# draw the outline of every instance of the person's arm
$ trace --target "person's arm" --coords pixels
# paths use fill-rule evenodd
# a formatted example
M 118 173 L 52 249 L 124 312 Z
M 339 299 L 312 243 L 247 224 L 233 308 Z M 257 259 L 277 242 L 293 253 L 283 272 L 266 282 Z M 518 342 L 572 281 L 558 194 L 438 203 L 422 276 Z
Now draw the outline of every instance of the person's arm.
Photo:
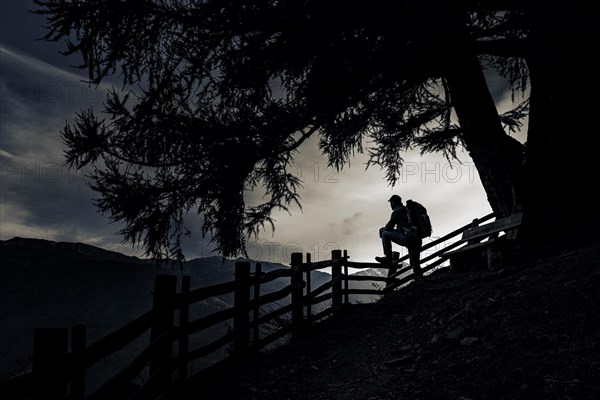
M 398 228 L 405 228 L 410 229 L 411 227 L 410 221 L 407 208 L 406 207 L 402 207 L 396 211 L 396 222 L 398 226 Z
M 385 230 L 392 230 L 399 229 L 397 230 L 407 229 L 411 229 L 408 216 L 408 211 L 404 206 L 393 211 L 391 217 L 389 221 L 385 226 Z
M 397 210 L 394 210 L 391 215 L 390 219 L 384 227 L 386 231 L 389 230 L 394 230 L 397 223 L 398 223 L 397 218 Z

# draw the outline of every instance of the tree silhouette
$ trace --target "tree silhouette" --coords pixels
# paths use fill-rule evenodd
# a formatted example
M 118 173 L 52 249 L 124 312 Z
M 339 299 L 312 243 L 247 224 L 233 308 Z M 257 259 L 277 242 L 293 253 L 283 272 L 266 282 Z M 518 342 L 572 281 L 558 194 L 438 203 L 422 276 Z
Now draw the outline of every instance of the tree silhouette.
M 418 145 L 423 152 L 441 151 L 449 158 L 455 157 L 458 146 L 465 146 L 476 165 L 493 210 L 502 217 L 521 205 L 530 209 L 536 232 L 543 232 L 547 214 L 534 207 L 548 190 L 535 190 L 548 160 L 556 160 L 560 148 L 554 147 L 550 156 L 541 156 L 548 143 L 543 137 L 523 146 L 506 133 L 519 128 L 531 102 L 525 101 L 507 114 L 499 116 L 484 77 L 484 68 L 493 68 L 509 80 L 513 91 L 528 92 L 531 71 L 532 103 L 541 110 L 528 121 L 536 128 L 535 116 L 548 117 L 555 76 L 544 64 L 545 55 L 532 42 L 554 49 L 540 5 L 510 1 L 432 1 L 374 2 L 367 7 L 339 1 L 169 1 L 151 0 L 70 2 L 63 0 L 35 0 L 48 21 L 46 40 L 66 39 L 66 54 L 80 53 L 91 84 L 98 84 L 112 75 L 137 89 L 122 98 L 115 89 L 105 103 L 107 117 L 101 118 L 91 110 L 83 110 L 62 130 L 68 165 L 78 168 L 93 164 L 92 186 L 100 195 L 98 208 L 126 226 L 121 232 L 127 241 L 142 242 L 150 254 L 181 257 L 179 241 L 185 230 L 182 217 L 193 209 L 203 216 L 203 233 L 211 233 L 219 251 L 226 257 L 243 253 L 246 237 L 273 223 L 271 211 L 300 203 L 298 192 L 301 181 L 288 171 L 299 146 L 311 135 L 319 135 L 319 144 L 332 166 L 342 169 L 354 152 L 369 151 L 370 164 L 385 167 L 390 185 L 398 182 L 403 152 Z M 245 205 L 244 192 L 262 186 L 267 194 L 264 204 Z

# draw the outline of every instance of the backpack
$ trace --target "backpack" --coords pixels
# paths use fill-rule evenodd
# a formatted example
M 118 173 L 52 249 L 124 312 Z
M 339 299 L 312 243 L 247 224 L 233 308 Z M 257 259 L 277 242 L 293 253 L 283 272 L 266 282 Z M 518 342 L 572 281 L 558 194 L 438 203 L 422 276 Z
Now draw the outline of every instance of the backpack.
M 407 200 L 406 205 L 410 222 L 416 229 L 417 235 L 422 239 L 431 236 L 432 232 L 432 226 L 426 208 L 418 202 L 411 200 Z

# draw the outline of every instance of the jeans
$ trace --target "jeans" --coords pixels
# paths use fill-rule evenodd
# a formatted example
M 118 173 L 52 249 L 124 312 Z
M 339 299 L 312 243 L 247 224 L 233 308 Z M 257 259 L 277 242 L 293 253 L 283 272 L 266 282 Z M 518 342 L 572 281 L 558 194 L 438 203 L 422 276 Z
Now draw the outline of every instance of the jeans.
M 422 240 L 411 231 L 388 230 L 381 232 L 381 236 L 384 254 L 390 263 L 392 259 L 392 242 L 407 248 L 409 255 L 409 259 L 415 278 L 418 279 L 422 277 L 422 272 L 420 266 L 420 251 L 422 243 Z

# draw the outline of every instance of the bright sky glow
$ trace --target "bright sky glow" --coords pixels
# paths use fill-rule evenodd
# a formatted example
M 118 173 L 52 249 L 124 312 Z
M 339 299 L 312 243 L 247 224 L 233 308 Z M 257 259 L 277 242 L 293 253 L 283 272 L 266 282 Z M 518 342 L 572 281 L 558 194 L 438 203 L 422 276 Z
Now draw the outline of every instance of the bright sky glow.
M 40 238 L 59 241 L 83 242 L 132 255 L 141 255 L 142 250 L 120 245 L 122 238 L 114 234 L 119 228 L 97 212 L 92 203 L 96 195 L 86 186 L 85 171 L 71 171 L 64 167 L 63 150 L 58 131 L 81 109 L 91 107 L 100 111 L 106 87 L 91 89 L 80 81 L 85 78 L 85 72 L 68 66 L 71 60 L 57 54 L 64 44 L 34 41 L 45 32 L 41 27 L 43 20 L 27 12 L 33 1 L 3 1 L 0 16 L 2 33 L 0 39 L 0 239 L 5 240 L 16 236 Z M 393 194 L 420 202 L 427 207 L 433 223 L 433 240 L 491 211 L 474 165 L 466 151 L 459 154 L 460 160 L 449 163 L 441 154 L 428 154 L 421 157 L 417 149 L 404 155 L 405 163 L 399 184 L 391 189 L 385 180 L 384 172 L 376 168 L 365 169 L 366 155 L 358 154 L 344 170 L 338 172 L 328 167 L 326 158 L 320 155 L 315 137 L 303 144 L 294 167 L 305 184 L 300 192 L 303 209 L 291 208 L 291 215 L 283 212 L 275 215 L 276 230 L 262 233 L 257 241 L 251 240 L 248 247 L 250 258 L 288 264 L 291 252 L 311 253 L 313 261 L 328 259 L 333 249 L 347 249 L 352 261 L 371 261 L 382 252 L 377 229 L 386 223 L 390 213 L 388 198 Z M 200 235 L 200 217 L 190 216 L 188 223 L 193 235 L 183 241 L 187 259 L 212 255 L 207 239 Z M 509 94 L 499 100 L 498 108 L 506 109 L 512 105 Z M 516 137 L 522 142 L 525 138 L 520 134 Z

